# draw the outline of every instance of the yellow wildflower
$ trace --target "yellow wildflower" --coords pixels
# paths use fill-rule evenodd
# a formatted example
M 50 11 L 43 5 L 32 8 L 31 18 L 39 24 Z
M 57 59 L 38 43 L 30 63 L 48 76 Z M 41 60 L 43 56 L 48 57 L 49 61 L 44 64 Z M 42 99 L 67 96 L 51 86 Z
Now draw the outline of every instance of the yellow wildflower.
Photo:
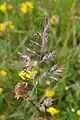
M 6 23 L 0 23 L 0 31 L 4 31 L 6 27 L 5 24 Z
M 27 78 L 25 78 L 26 72 L 22 70 L 22 71 L 19 72 L 19 76 L 24 80 Z
M 0 31 L 4 31 L 7 27 L 8 25 L 10 29 L 14 29 L 14 25 L 12 21 L 6 21 L 2 23 L 0 23 Z
M 45 110 L 52 115 L 52 116 L 59 113 L 61 111 L 53 107 L 50 107 Z
M 13 8 L 14 7 L 10 4 L 8 4 L 7 7 L 8 10 L 12 10 Z
M 76 112 L 77 115 L 80 116 L 80 110 L 79 108 Z
M 10 29 L 14 29 L 14 25 L 12 21 L 9 22 L 9 27 Z
M 22 11 L 25 15 L 28 11 L 28 10 L 32 9 L 34 7 L 32 2 L 27 1 L 27 2 L 22 3 L 21 6 L 21 13 Z
M 33 69 L 30 71 L 28 71 L 28 73 L 26 75 L 27 78 L 31 79 L 35 77 L 38 72 L 35 68 L 31 68 Z
M 2 94 L 4 90 L 2 89 L 4 88 L 0 88 L 0 94 Z
M 26 6 L 30 9 L 34 8 L 34 7 L 32 2 L 27 1 L 26 4 Z
M 7 74 L 7 72 L 3 70 L 1 70 L 0 73 L 2 76 L 6 76 Z
M 6 12 L 7 8 L 6 3 L 4 3 L 0 5 L 0 11 L 5 12 Z
M 24 14 L 28 12 L 28 11 L 27 7 L 25 3 L 22 3 L 21 6 L 21 12 L 25 13 Z
M 55 91 L 47 89 L 45 93 L 45 96 L 48 97 L 53 97 L 55 95 Z
M 26 78 L 31 79 L 33 79 L 36 75 L 38 72 L 35 68 L 32 68 L 30 72 L 29 70 L 28 72 L 22 70 L 19 74 L 20 77 L 24 80 L 26 80 Z

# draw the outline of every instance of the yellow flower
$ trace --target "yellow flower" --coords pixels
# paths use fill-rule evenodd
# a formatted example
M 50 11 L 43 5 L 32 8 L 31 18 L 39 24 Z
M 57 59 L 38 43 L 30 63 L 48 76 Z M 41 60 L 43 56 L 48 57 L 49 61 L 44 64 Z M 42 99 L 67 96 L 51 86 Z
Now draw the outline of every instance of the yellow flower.
M 28 71 L 28 73 L 26 75 L 27 78 L 32 79 L 35 77 L 38 72 L 35 68 L 31 68 L 33 69 L 30 71 Z
M 47 89 L 45 92 L 45 96 L 48 97 L 53 97 L 55 95 L 55 91 Z
M 19 76 L 24 80 L 27 78 L 25 78 L 26 72 L 22 70 L 22 71 L 19 72 Z
M 8 10 L 12 10 L 13 8 L 14 7 L 10 4 L 8 4 L 7 7 Z
M 26 6 L 30 9 L 34 8 L 34 7 L 32 2 L 27 1 L 26 4 Z
M 2 89 L 4 88 L 0 88 L 0 94 L 2 94 L 4 90 Z
M 21 6 L 21 12 L 25 14 L 25 13 L 29 12 L 28 11 L 27 7 L 25 3 L 22 3 Z
M 21 70 L 23 71 L 19 72 L 19 76 L 24 80 L 26 80 L 26 78 L 31 79 L 33 79 L 36 75 L 38 72 L 35 68 L 32 68 L 30 72 L 29 70 L 28 72 Z
M 12 21 L 6 21 L 2 23 L 0 23 L 0 31 L 3 31 L 9 26 L 10 29 L 14 29 L 14 25 Z
M 6 27 L 5 24 L 6 23 L 0 23 L 0 31 L 4 31 Z
M 0 73 L 2 76 L 6 76 L 7 74 L 7 72 L 3 70 L 1 70 Z
M 32 2 L 27 1 L 27 2 L 22 3 L 21 6 L 21 12 L 25 14 L 29 11 L 28 10 L 32 9 L 34 7 Z
M 59 113 L 61 111 L 53 107 L 50 107 L 45 110 L 50 113 L 52 116 Z
M 0 9 L 2 12 L 6 12 L 7 8 L 6 3 L 4 3 L 0 5 Z
M 80 116 L 80 110 L 79 108 L 76 112 L 77 115 Z
M 12 21 L 9 21 L 9 27 L 10 29 L 14 29 L 14 25 Z

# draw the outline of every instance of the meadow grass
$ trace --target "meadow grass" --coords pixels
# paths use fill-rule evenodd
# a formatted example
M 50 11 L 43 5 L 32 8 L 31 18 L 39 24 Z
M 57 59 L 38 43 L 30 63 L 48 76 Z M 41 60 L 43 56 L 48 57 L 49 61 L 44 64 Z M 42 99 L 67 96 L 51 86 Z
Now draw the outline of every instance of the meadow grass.
M 44 24 L 45 16 L 48 15 L 51 25 L 51 26 L 48 31 L 48 41 L 47 46 L 49 53 L 53 50 L 57 51 L 57 56 L 56 60 L 59 65 L 64 69 L 62 74 L 59 76 L 59 80 L 55 83 L 52 83 L 51 86 L 55 91 L 56 97 L 58 102 L 54 104 L 59 107 L 60 112 L 59 114 L 52 117 L 50 118 L 53 120 L 79 120 L 80 116 L 75 112 L 79 109 L 80 109 L 80 60 L 80 38 L 79 40 L 80 34 L 80 0 L 34 0 L 30 1 L 34 4 L 34 8 L 29 11 L 25 14 L 20 11 L 20 4 L 25 1 L 21 0 L 11 0 L 13 1 L 5 0 L 0 0 L 0 4 L 3 4 L 4 2 L 9 3 L 13 5 L 13 9 L 4 12 L 0 11 L 0 23 L 7 21 L 13 21 L 14 29 L 10 29 L 8 26 L 4 31 L 0 31 L 0 69 L 8 72 L 6 76 L 2 75 L 0 75 L 0 84 L 4 86 L 5 88 L 14 89 L 15 86 L 17 82 L 21 81 L 19 76 L 18 74 L 20 70 L 20 64 L 23 64 L 18 57 L 17 52 L 19 51 L 23 53 L 26 53 L 25 47 L 28 47 L 29 45 L 30 40 L 34 40 L 38 42 L 39 43 L 41 43 L 40 38 L 33 34 L 40 33 L 42 32 Z M 33 117 L 38 115 L 39 114 L 33 106 L 26 102 L 21 100 L 16 100 L 13 95 L 8 94 L 10 93 L 4 93 L 4 92 L 0 94 L 0 120 L 33 120 Z M 35 100 L 35 103 L 39 101 L 34 99 L 36 98 L 40 98 L 40 93 L 38 93 L 38 96 L 33 94 L 33 91 L 30 91 L 30 95 L 33 100 Z M 44 86 L 44 82 L 42 81 L 40 90 L 38 91 L 45 91 Z M 50 66 L 46 67 L 45 65 L 45 69 L 49 68 Z M 58 23 L 57 21 L 58 18 Z

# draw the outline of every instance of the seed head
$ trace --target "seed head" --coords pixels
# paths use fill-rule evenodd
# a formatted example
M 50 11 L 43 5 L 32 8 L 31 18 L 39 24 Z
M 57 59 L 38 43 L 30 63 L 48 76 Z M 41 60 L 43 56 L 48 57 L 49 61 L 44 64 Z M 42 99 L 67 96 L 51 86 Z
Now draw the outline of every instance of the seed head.
M 28 84 L 29 83 L 23 82 L 19 83 L 15 86 L 15 92 L 16 96 L 14 96 L 18 99 L 21 98 L 25 98 L 27 96 Z

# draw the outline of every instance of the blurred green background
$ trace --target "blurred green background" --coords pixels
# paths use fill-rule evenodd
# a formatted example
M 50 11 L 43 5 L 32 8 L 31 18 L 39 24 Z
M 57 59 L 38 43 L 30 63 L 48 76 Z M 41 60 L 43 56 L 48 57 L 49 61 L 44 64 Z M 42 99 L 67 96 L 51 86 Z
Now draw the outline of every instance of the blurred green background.
M 57 50 L 57 57 L 56 59 L 59 65 L 64 68 L 64 70 L 59 80 L 56 84 L 55 87 L 56 95 L 58 100 L 57 104 L 59 107 L 60 111 L 61 111 L 59 115 L 54 117 L 54 120 L 79 120 L 79 116 L 76 114 L 76 110 L 80 108 L 80 0 L 33 0 L 29 2 L 33 3 L 34 8 L 29 10 L 26 14 L 22 13 L 20 10 L 20 4 L 25 2 L 25 0 L 0 0 L 0 5 L 4 3 L 4 1 L 7 5 L 8 3 L 12 5 L 14 9 L 10 10 L 6 10 L 5 12 L 0 11 L 0 23 L 2 23 L 8 21 L 13 21 L 14 29 L 10 29 L 7 27 L 4 31 L 0 31 L 0 71 L 3 70 L 7 72 L 7 75 L 1 75 L 0 73 L 0 84 L 4 86 L 5 88 L 14 89 L 16 83 L 20 81 L 20 77 L 19 77 L 18 73 L 20 70 L 20 66 L 19 59 L 17 55 L 17 51 L 25 52 L 25 47 L 29 45 L 29 40 L 36 40 L 40 42 L 37 37 L 33 35 L 37 33 L 37 31 L 41 33 L 44 25 L 45 16 L 48 15 L 50 20 L 51 26 L 48 32 L 48 51 Z M 15 100 L 14 95 L 10 95 L 9 93 L 0 92 L 0 120 L 33 120 L 33 116 L 37 116 L 38 114 L 33 106 L 26 102 L 21 100 Z

